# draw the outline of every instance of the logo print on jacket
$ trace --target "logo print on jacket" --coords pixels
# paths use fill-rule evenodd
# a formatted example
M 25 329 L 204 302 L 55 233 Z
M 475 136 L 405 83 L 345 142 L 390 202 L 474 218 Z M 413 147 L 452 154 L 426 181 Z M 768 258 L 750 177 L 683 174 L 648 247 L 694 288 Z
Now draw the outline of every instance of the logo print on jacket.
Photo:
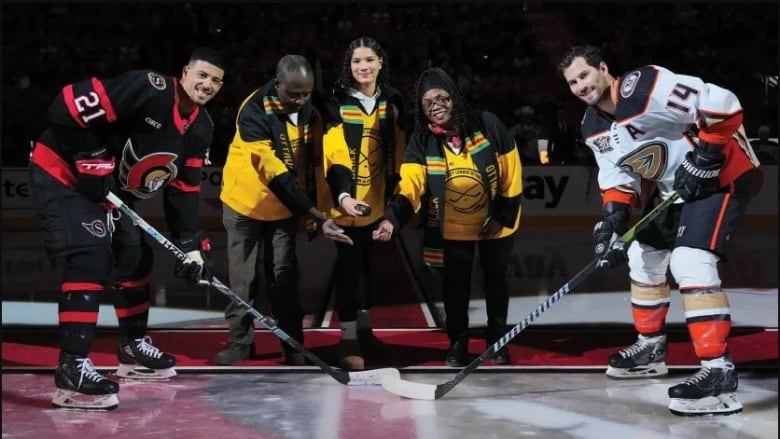
M 107 230 L 102 220 L 98 219 L 88 223 L 82 222 L 82 225 L 89 233 L 98 238 L 103 238 L 107 235 Z
M 639 81 L 641 75 L 640 71 L 633 72 L 624 79 L 620 88 L 620 95 L 624 98 L 629 98 L 633 93 Z
M 606 153 L 613 150 L 612 146 L 610 144 L 608 136 L 600 136 L 595 139 L 593 143 L 596 149 L 600 153 Z
M 133 146 L 132 141 L 128 138 L 123 150 L 122 159 L 120 165 L 119 179 L 123 189 L 131 193 L 139 199 L 148 199 L 157 191 L 164 187 L 177 176 L 178 170 L 174 162 L 178 158 L 176 154 L 165 152 L 152 153 L 139 158 Z
M 147 76 L 149 80 L 153 87 L 161 91 L 166 89 L 167 85 L 165 80 L 162 76 L 158 74 L 153 72 L 149 72 Z

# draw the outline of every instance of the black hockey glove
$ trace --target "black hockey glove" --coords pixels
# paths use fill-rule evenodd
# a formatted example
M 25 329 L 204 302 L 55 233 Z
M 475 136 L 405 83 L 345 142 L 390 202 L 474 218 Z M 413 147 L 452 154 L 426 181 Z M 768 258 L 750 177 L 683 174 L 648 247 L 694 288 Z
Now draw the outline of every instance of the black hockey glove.
M 209 239 L 202 236 L 202 233 L 198 232 L 197 234 L 177 240 L 174 243 L 183 251 L 184 251 L 192 262 L 186 264 L 179 260 L 177 260 L 175 268 L 175 275 L 178 277 L 188 279 L 199 286 L 205 286 L 210 285 L 211 276 L 214 270 L 213 263 L 210 256 L 210 246 Z
M 594 254 L 599 260 L 598 264 L 600 268 L 613 268 L 623 264 L 627 261 L 625 243 L 619 240 L 620 236 L 626 233 L 628 221 L 630 214 L 629 206 L 627 204 L 615 202 L 608 202 L 604 208 L 605 214 L 604 219 L 596 224 L 593 231 L 594 241 Z
M 724 162 L 723 149 L 722 145 L 714 145 L 703 142 L 686 154 L 685 158 L 676 171 L 673 187 L 684 201 L 688 202 L 705 198 L 719 191 L 719 174 Z
M 97 203 L 105 201 L 106 194 L 113 189 L 115 164 L 115 158 L 109 155 L 104 147 L 98 150 L 82 153 L 75 157 L 76 175 L 76 190 L 90 200 Z

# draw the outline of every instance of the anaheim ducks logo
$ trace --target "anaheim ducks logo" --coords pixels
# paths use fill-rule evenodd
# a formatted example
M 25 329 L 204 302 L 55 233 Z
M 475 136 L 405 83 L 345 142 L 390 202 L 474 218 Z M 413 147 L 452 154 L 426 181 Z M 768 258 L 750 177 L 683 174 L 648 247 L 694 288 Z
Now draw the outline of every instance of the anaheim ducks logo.
M 129 138 L 125 144 L 120 165 L 119 177 L 124 189 L 140 199 L 150 198 L 155 192 L 163 188 L 177 176 L 178 169 L 174 163 L 177 157 L 176 153 L 158 152 L 139 157 L 134 150 L 132 142 Z
M 651 141 L 641 146 L 619 160 L 618 165 L 627 170 L 646 179 L 653 180 L 657 180 L 662 177 L 668 165 L 668 148 L 665 143 L 658 141 Z

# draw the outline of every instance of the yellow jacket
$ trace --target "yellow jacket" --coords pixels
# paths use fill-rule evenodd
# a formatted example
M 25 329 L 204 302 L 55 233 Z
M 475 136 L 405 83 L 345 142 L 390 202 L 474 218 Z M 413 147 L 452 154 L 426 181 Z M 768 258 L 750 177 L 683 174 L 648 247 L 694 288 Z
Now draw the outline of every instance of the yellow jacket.
M 321 146 L 322 124 L 320 114 L 308 102 L 299 113 L 296 126 L 283 111 L 277 96 L 273 92 L 273 79 L 251 94 L 242 102 L 237 115 L 235 136 L 229 147 L 227 158 L 223 171 L 223 181 L 220 200 L 238 213 L 254 219 L 268 221 L 288 218 L 293 215 L 306 213 L 314 204 L 312 200 L 314 183 L 314 157 Z

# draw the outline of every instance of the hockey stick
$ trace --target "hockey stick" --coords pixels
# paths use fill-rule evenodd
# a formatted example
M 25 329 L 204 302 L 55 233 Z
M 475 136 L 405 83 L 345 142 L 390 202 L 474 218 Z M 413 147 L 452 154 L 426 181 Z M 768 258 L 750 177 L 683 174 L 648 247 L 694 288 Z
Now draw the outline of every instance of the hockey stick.
M 384 389 L 390 392 L 407 398 L 425 400 L 438 400 L 447 393 L 487 359 L 491 357 L 514 338 L 553 304 L 571 291 L 574 287 L 585 279 L 598 268 L 599 259 L 597 257 L 519 323 L 512 328 L 499 340 L 492 345 L 477 358 L 470 363 L 450 380 L 444 383 L 436 385 L 412 382 L 404 380 L 398 377 L 385 377 L 381 378 L 381 384 Z M 674 192 L 641 219 L 619 239 L 625 243 L 632 241 L 637 230 L 650 222 L 678 198 L 678 194 Z
M 355 372 L 350 372 L 332 367 L 308 350 L 300 343 L 278 327 L 274 320 L 265 316 L 255 309 L 219 280 L 216 276 L 212 276 L 210 284 L 220 292 L 227 296 L 238 305 L 246 310 L 278 337 L 289 345 L 330 376 L 340 383 L 347 385 L 378 385 L 383 376 L 389 376 L 400 377 L 400 372 L 394 368 L 386 368 Z M 132 219 L 133 223 L 138 226 L 152 237 L 166 249 L 170 251 L 184 264 L 191 262 L 190 258 L 172 242 L 160 233 L 156 229 L 141 218 L 135 211 L 131 209 L 118 197 L 110 191 L 106 198 L 123 213 Z
M 444 322 L 435 306 L 430 293 L 426 289 L 422 279 L 412 261 L 411 254 L 402 235 L 402 232 L 397 234 L 397 242 L 401 250 L 401 254 L 404 260 L 406 268 L 411 272 L 412 279 L 415 283 L 427 306 L 434 320 L 434 324 L 438 327 L 444 327 Z

